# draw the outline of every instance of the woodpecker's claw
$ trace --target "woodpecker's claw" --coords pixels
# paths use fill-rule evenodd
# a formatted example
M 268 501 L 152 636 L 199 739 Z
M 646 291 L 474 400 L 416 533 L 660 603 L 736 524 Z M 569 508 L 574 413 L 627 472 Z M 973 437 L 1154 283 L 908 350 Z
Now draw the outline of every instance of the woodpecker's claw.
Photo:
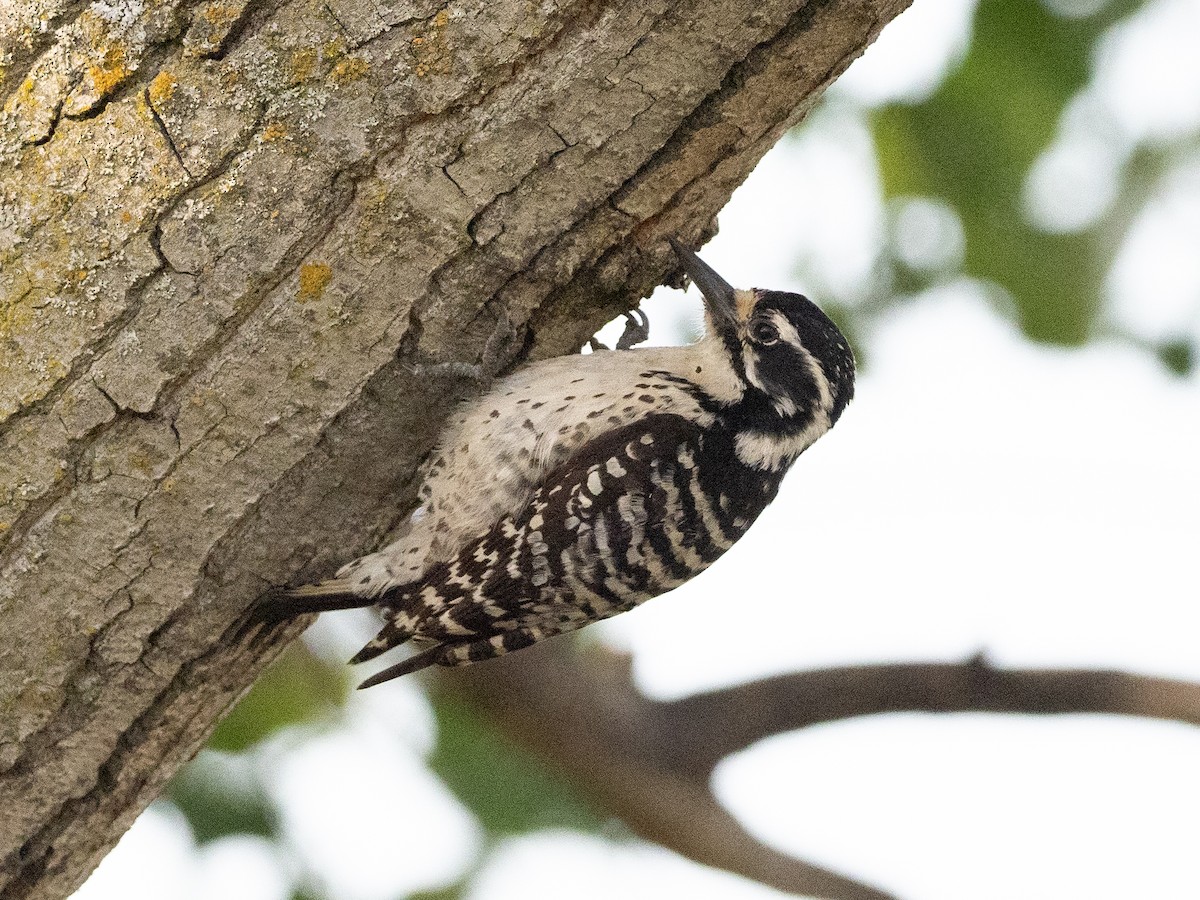
M 616 350 L 626 350 L 644 342 L 649 339 L 649 324 L 647 315 L 640 309 L 625 312 L 626 322 L 624 331 L 616 345 Z
M 516 325 L 506 314 L 502 314 L 485 344 L 481 360 L 481 365 L 489 380 L 497 372 L 505 368 L 512 363 L 513 357 L 520 353 L 528 337 L 527 329 Z
M 527 337 L 526 330 L 515 327 L 506 315 L 500 318 L 484 346 L 479 364 L 456 361 L 412 365 L 409 370 L 418 378 L 460 378 L 474 381 L 482 391 L 490 388 L 495 373 L 509 364 L 514 356 L 520 352 Z
M 649 324 L 647 315 L 640 309 L 624 312 L 626 320 L 625 328 L 616 345 L 616 350 L 627 350 L 649 339 Z M 593 337 L 588 340 L 588 345 L 593 352 L 611 349 Z

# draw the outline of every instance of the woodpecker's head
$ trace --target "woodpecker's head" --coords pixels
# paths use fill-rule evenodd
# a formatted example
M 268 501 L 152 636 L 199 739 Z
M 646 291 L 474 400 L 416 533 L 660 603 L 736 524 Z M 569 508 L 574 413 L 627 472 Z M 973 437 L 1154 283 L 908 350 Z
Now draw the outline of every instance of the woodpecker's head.
M 686 272 L 705 298 L 707 333 L 720 338 L 745 392 L 737 403 L 740 420 L 756 434 L 798 435 L 799 430 L 811 435 L 808 444 L 836 422 L 854 394 L 855 366 L 852 351 L 840 330 L 816 305 L 800 294 L 758 289 L 736 290 L 694 253 L 671 239 L 672 246 Z

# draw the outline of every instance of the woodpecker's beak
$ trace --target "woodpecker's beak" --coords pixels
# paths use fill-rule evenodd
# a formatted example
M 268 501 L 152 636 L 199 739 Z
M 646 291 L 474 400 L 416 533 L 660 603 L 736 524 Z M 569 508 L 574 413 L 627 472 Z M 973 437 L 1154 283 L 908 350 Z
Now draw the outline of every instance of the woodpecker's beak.
M 716 326 L 723 329 L 729 329 L 735 332 L 739 325 L 737 301 L 735 289 L 694 253 L 673 238 L 668 238 L 670 244 L 685 271 L 703 295 L 708 312 Z

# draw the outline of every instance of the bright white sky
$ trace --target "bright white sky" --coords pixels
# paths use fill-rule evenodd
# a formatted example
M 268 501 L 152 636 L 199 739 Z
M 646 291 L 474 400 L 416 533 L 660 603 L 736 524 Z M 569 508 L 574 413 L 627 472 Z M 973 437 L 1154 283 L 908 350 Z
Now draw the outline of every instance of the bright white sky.
M 982 649 L 1004 665 L 1116 667 L 1200 681 L 1200 378 L 1174 379 L 1144 353 L 1113 342 L 1071 352 L 1028 345 L 976 285 L 953 282 L 884 318 L 864 342 L 871 364 L 843 421 L 801 460 L 758 526 L 708 574 L 672 594 L 602 626 L 607 639 L 636 652 L 636 675 L 648 693 L 672 696 L 782 671 L 870 661 L 962 659 Z M 1200 897 L 1195 841 L 1200 795 L 1200 729 L 1121 719 L 895 715 L 832 725 L 770 740 L 722 764 L 715 785 L 724 802 L 761 840 L 918 900 Z M 864 287 L 886 221 L 860 109 L 887 99 L 924 97 L 964 49 L 973 5 L 967 0 L 918 0 L 834 89 L 803 138 L 784 140 L 733 198 L 704 257 L 734 285 L 853 294 Z M 433 739 L 431 717 L 417 688 L 404 681 L 354 696 L 344 732 L 275 742 L 245 764 L 266 772 L 293 841 L 339 900 L 385 900 L 457 879 L 481 843 L 479 830 L 421 762 Z M 1159 0 L 1103 42 L 1095 83 L 1066 116 L 1059 141 L 1031 176 L 1029 210 L 1049 228 L 1078 228 L 1106 209 L 1105 165 L 1114 171 L 1134 141 L 1194 136 L 1200 124 L 1200 2 Z M 490 858 L 471 897 L 480 900 L 685 896 L 767 899 L 776 892 L 642 846 L 557 832 L 512 841 Z M 267 844 L 252 838 L 221 840 L 197 852 L 183 822 L 158 807 L 145 814 L 78 895 L 78 900 L 283 900 L 291 888 Z M 1150 339 L 1200 330 L 1200 158 L 1181 159 L 1118 256 L 1106 301 L 1110 321 Z M 668 341 L 699 316 L 698 299 L 662 290 L 646 304 L 660 340 Z M 345 618 L 313 628 L 313 639 L 343 658 L 356 650 L 362 634 Z M 1038 198 L 1056 177 L 1074 178 L 1075 207 Z M 770 624 L 738 640 L 725 625 L 733 603 L 747 620 Z M 936 245 L 953 248 L 954 221 L 919 207 L 949 236 Z M 1112 141 L 1087 144 L 1101 121 Z

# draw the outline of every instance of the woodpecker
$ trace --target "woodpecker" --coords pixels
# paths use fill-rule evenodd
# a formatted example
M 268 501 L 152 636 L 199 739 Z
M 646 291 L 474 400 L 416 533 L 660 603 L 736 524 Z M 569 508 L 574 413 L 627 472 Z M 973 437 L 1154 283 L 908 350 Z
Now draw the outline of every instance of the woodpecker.
M 537 362 L 501 380 L 448 424 L 424 470 L 419 505 L 399 540 L 340 569 L 331 580 L 292 589 L 266 602 L 264 616 L 272 621 L 308 613 L 375 605 L 385 619 L 381 631 L 350 661 L 357 664 L 411 641 L 422 650 L 363 682 L 364 688 L 434 664 L 453 666 L 489 659 L 622 612 L 679 586 L 708 567 L 743 535 L 774 497 L 790 464 L 837 421 L 854 394 L 854 356 L 843 334 L 815 304 L 800 294 L 766 290 L 736 290 L 690 250 L 670 240 L 680 264 L 704 297 L 706 334 L 691 346 L 603 351 Z

